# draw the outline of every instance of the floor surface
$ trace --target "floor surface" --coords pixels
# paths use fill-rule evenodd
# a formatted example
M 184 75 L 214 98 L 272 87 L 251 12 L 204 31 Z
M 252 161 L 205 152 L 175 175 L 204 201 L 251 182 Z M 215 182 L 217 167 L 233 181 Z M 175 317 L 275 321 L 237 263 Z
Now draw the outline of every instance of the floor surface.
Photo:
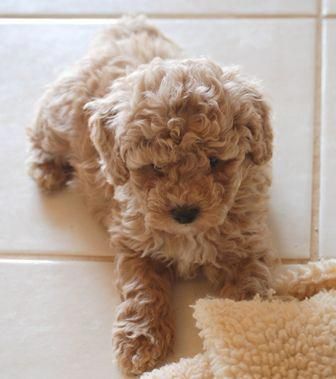
M 77 194 L 66 191 L 50 196 L 42 195 L 25 171 L 26 146 L 25 129 L 31 123 L 37 101 L 45 89 L 61 72 L 84 54 L 93 35 L 124 13 L 145 13 L 191 57 L 208 56 L 223 65 L 239 65 L 244 73 L 260 79 L 273 109 L 273 123 L 275 132 L 274 181 L 271 197 L 270 218 L 276 246 L 282 257 L 294 262 L 320 257 L 336 257 L 336 242 L 334 228 L 336 177 L 336 89 L 336 1 L 302 0 L 252 0 L 247 2 L 242 0 L 187 1 L 111 0 L 84 1 L 76 0 L 16 0 L 1 0 L 0 5 L 0 318 L 0 379 L 117 379 L 122 377 L 113 359 L 111 345 L 111 328 L 118 297 L 116 292 L 111 250 L 105 233 L 90 215 Z M 200 280 L 177 284 L 174 293 L 174 305 L 177 321 L 177 339 L 174 353 L 169 360 L 196 354 L 202 347 L 193 322 L 191 304 L 209 292 L 207 285 Z

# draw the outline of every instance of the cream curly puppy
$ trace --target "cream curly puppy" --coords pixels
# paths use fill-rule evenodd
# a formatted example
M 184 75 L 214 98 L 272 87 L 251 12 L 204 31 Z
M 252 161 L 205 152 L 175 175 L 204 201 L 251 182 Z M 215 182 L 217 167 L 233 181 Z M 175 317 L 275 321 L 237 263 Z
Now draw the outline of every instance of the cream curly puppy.
M 201 272 L 218 287 L 222 295 L 242 299 L 266 292 L 269 286 L 272 258 L 267 219 L 267 192 L 271 182 L 267 164 L 272 154 L 272 135 L 268 107 L 254 82 L 242 78 L 233 68 L 223 68 L 208 59 L 179 59 L 179 48 L 158 30 L 141 18 L 123 18 L 97 38 L 88 55 L 51 85 L 41 100 L 34 126 L 28 130 L 31 144 L 30 173 L 41 187 L 48 191 L 58 190 L 71 181 L 84 195 L 88 205 L 108 231 L 115 255 L 117 279 L 122 301 L 118 309 L 113 334 L 114 346 L 119 363 L 126 372 L 137 374 L 154 367 L 172 347 L 174 330 L 170 298 L 171 285 L 175 277 L 190 278 Z

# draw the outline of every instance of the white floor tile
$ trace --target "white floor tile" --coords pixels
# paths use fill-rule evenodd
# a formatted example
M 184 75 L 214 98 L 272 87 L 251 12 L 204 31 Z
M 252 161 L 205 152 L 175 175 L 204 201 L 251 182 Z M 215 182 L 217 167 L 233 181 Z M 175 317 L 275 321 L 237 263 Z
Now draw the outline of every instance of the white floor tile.
M 326 15 L 336 15 L 336 0 L 323 0 L 323 14 Z
M 113 316 L 117 298 L 114 288 L 112 264 L 78 262 L 74 263 L 41 262 L 37 261 L 8 262 L 0 261 L 0 334 L 0 357 L 1 379 L 60 379 L 87 379 L 91 378 L 108 379 L 121 377 L 118 370 L 112 362 L 111 331 Z
M 262 79 L 274 110 L 275 126 L 274 186 L 272 192 L 272 223 L 277 244 L 282 256 L 297 258 L 307 257 L 309 252 L 312 136 L 314 96 L 314 21 L 306 19 L 292 20 L 154 20 L 167 34 L 186 49 L 187 55 L 193 56 L 206 55 L 225 65 L 240 64 L 244 72 Z M 105 235 L 96 225 L 75 195 L 61 194 L 51 198 L 39 194 L 35 186 L 24 173 L 23 163 L 25 155 L 24 129 L 32 117 L 32 109 L 44 86 L 51 81 L 62 68 L 82 55 L 91 36 L 100 25 L 76 25 L 2 25 L 0 29 L 2 66 L 0 81 L 3 88 L 0 92 L 2 111 L 0 115 L 1 124 L 7 127 L 0 129 L 2 142 L 0 170 L 1 177 L 6 178 L 0 185 L 0 206 L 6 216 L 6 222 L 0 236 L 0 250 L 62 251 L 68 254 L 83 253 L 93 255 L 110 255 Z M 9 130 L 12 138 L 6 138 Z
M 323 81 L 322 85 L 323 91 L 322 113 L 321 164 L 321 191 L 320 234 L 320 251 L 322 256 L 327 257 L 336 257 L 335 218 L 336 210 L 336 179 L 335 175 L 336 169 L 336 111 L 335 107 L 336 101 L 336 58 L 335 54 L 336 38 L 336 20 L 324 21 L 324 31 L 325 35 L 324 46 L 325 47 L 323 59 L 324 63 L 323 72 Z
M 0 103 L 0 135 L 1 141 L 0 158 L 0 207 L 1 211 L 0 252 L 18 252 L 75 254 L 94 255 L 111 255 L 111 250 L 108 245 L 107 235 L 97 224 L 89 214 L 79 197 L 73 194 L 62 193 L 51 196 L 42 195 L 35 184 L 27 175 L 25 170 L 26 148 L 25 128 L 32 122 L 35 105 L 45 86 L 57 76 L 65 66 L 77 59 L 85 52 L 88 42 L 96 27 L 61 26 L 1 25 L 0 30 Z
M 126 0 L 116 0 L 112 1 L 108 0 L 89 1 L 75 0 L 61 0 L 57 1 L 35 0 L 30 1 L 20 0 L 2 0 L 0 4 L 0 14 L 7 15 L 19 15 L 23 14 L 30 15 L 113 15 L 125 13 L 141 13 L 161 15 L 162 14 L 220 15 L 231 14 L 275 14 L 279 13 L 286 14 L 314 14 L 316 11 L 316 0 L 270 0 L 266 1 L 262 0 L 215 0 L 211 1 L 203 0 L 196 0 L 192 1 L 182 0 L 161 1 L 143 0 L 138 1 Z
M 121 379 L 122 375 L 113 361 L 111 338 L 111 330 L 115 308 L 119 301 L 114 285 L 113 265 L 109 263 L 79 262 L 12 261 L 0 260 L 0 363 L 2 379 Z M 201 351 L 201 342 L 194 325 L 190 305 L 208 293 L 208 286 L 203 281 L 192 281 L 185 283 L 179 283 L 174 289 L 174 305 L 177 323 L 176 342 L 174 352 L 167 361 L 177 360 L 182 357 L 191 356 Z

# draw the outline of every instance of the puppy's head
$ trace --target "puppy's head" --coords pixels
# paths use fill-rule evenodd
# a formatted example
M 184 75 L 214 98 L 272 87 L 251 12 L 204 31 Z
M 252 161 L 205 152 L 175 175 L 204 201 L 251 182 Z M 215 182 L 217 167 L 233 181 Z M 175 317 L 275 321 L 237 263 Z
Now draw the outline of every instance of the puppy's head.
M 137 71 L 114 82 L 108 95 L 87 105 L 93 114 L 89 121 L 92 140 L 100 156 L 103 171 L 108 181 L 114 185 L 127 184 L 137 201 L 138 211 L 143 213 L 146 226 L 172 233 L 196 233 L 223 223 L 238 190 L 245 171 L 250 165 L 262 165 L 272 157 L 272 132 L 270 127 L 268 107 L 254 84 L 241 78 L 235 69 L 223 69 L 206 59 L 178 61 L 164 61 L 156 59 L 149 64 L 139 67 Z

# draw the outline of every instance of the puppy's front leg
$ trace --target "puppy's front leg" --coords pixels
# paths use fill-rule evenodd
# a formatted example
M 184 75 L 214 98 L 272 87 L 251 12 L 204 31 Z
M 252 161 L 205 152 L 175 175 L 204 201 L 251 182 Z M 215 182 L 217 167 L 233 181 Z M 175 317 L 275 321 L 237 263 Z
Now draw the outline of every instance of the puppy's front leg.
M 247 256 L 246 251 L 246 245 L 243 251 L 239 250 L 225 253 L 221 256 L 216 265 L 210 265 L 204 266 L 203 271 L 205 275 L 210 282 L 219 292 L 221 296 L 235 300 L 245 300 L 253 298 L 257 294 L 263 297 L 267 296 L 272 283 L 272 273 L 277 261 L 270 249 L 266 248 L 254 251 L 251 250 Z
M 240 260 L 231 271 L 229 278 L 226 279 L 224 284 L 220 291 L 221 296 L 228 297 L 237 300 L 244 300 L 251 299 L 258 294 L 263 297 L 267 296 L 271 281 L 271 265 L 262 258 L 252 257 L 248 257 Z
M 120 254 L 116 259 L 116 264 L 118 279 L 118 287 L 120 291 L 122 301 L 117 310 L 117 315 L 113 331 L 113 343 L 118 362 L 126 373 L 138 374 L 151 369 L 167 354 L 172 346 L 174 333 L 172 312 L 169 302 L 172 279 L 173 275 L 165 268 L 149 259 L 133 255 Z

